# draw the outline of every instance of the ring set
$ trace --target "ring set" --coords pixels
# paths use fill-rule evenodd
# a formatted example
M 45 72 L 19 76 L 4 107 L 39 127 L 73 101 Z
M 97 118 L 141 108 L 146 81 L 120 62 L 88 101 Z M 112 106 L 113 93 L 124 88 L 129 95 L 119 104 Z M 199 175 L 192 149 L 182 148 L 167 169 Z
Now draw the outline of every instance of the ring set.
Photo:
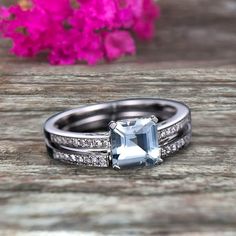
M 106 167 L 112 166 L 115 169 L 120 169 L 133 167 L 154 166 L 162 162 L 163 158 L 176 152 L 189 144 L 191 139 L 191 116 L 190 109 L 184 104 L 176 101 L 160 99 L 144 98 L 140 99 L 130 99 L 114 101 L 101 104 L 85 106 L 80 108 L 70 110 L 54 115 L 45 122 L 44 128 L 45 140 L 48 152 L 51 157 L 66 163 L 75 164 L 81 166 Z

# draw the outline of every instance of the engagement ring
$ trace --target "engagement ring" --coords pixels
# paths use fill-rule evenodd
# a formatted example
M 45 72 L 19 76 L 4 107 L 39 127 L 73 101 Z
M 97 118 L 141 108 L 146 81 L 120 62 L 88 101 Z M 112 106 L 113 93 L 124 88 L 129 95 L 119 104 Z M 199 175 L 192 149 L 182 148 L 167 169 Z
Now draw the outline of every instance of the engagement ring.
M 106 167 L 112 167 L 116 169 L 120 169 L 133 167 L 154 166 L 162 162 L 163 158 L 176 152 L 189 144 L 191 139 L 191 115 L 190 110 L 185 104 L 171 100 L 147 98 L 130 99 L 114 101 L 95 105 L 90 105 L 75 109 L 70 110 L 54 115 L 45 122 L 44 128 L 45 140 L 48 152 L 51 157 L 57 160 L 81 166 Z

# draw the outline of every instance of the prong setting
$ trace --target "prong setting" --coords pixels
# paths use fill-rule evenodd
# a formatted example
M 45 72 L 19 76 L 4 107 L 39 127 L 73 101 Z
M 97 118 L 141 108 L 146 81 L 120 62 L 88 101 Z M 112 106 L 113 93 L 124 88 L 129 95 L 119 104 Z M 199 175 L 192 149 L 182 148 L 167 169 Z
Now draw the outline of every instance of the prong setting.
M 155 115 L 152 115 L 151 118 L 154 123 L 157 124 L 159 120 L 158 119 Z
M 111 130 L 114 130 L 116 128 L 117 124 L 115 121 L 111 121 L 108 125 Z
M 118 165 L 114 165 L 112 166 L 114 170 L 120 170 L 121 169 Z

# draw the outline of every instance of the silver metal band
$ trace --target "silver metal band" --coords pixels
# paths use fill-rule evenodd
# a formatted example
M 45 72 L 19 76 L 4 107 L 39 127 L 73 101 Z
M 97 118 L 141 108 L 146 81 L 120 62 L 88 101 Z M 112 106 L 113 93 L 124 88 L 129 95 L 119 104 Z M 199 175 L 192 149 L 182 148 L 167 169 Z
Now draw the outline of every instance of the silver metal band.
M 113 101 L 101 104 L 85 106 L 80 108 L 69 110 L 55 115 L 46 121 L 44 127 L 45 138 L 48 151 L 51 157 L 65 162 L 88 166 L 107 167 L 111 165 L 110 148 L 110 133 L 108 129 L 108 125 L 111 120 L 116 121 L 126 119 L 155 115 L 159 120 L 157 128 L 158 134 L 158 142 L 161 148 L 161 156 L 164 157 L 174 153 L 183 147 L 189 144 L 191 137 L 191 117 L 190 110 L 185 104 L 170 100 L 146 98 L 140 99 L 133 99 Z

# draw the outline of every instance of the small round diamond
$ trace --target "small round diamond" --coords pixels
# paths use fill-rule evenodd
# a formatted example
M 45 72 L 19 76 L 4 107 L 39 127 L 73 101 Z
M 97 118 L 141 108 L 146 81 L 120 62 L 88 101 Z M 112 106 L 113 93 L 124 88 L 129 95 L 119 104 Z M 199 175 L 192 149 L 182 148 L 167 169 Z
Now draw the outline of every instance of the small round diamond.
M 171 148 L 174 153 L 177 149 L 176 144 L 173 144 Z
M 90 166 L 92 165 L 93 161 L 92 162 L 92 157 L 91 156 L 87 156 L 84 160 L 86 162 L 84 163 Z
M 171 134 L 173 134 L 177 131 L 175 126 L 174 126 L 170 128 L 171 132 Z
M 69 138 L 66 138 L 66 144 L 69 144 L 67 145 L 72 146 L 73 142 L 71 138 L 67 137 Z
M 76 156 L 74 154 L 70 154 L 72 155 L 70 156 L 72 161 L 76 162 L 77 160 Z
M 109 141 L 107 140 L 103 140 L 103 146 L 104 148 L 108 148 L 110 145 Z
M 177 147 L 179 150 L 182 146 L 181 142 L 177 141 Z
M 92 162 L 94 166 L 99 166 L 99 158 L 97 156 L 93 156 L 92 158 Z
M 60 143 L 62 144 L 66 144 L 67 142 L 66 137 L 61 137 L 61 139 Z
M 53 157 L 54 155 L 54 159 L 60 159 L 60 154 L 61 153 L 57 152 L 55 153 L 54 153 Z
M 166 156 L 167 154 L 166 150 L 164 149 L 162 149 L 162 156 Z
M 101 148 L 103 145 L 102 141 L 98 139 L 99 140 L 95 140 L 94 146 L 98 148 Z
M 72 141 L 73 148 L 74 147 L 78 147 L 78 141 L 75 137 Z
M 63 159 L 68 160 L 70 160 L 70 155 L 68 154 L 64 154 L 64 155 Z
M 90 145 L 88 139 L 84 139 L 82 140 L 81 141 L 81 146 L 84 148 L 88 148 Z
M 84 163 L 84 159 L 83 156 L 79 155 L 77 155 L 76 158 L 77 158 L 77 162 L 82 163 L 80 164 Z
M 99 156 L 98 159 L 98 165 L 101 167 L 107 167 L 107 161 L 105 157 L 101 156 Z

